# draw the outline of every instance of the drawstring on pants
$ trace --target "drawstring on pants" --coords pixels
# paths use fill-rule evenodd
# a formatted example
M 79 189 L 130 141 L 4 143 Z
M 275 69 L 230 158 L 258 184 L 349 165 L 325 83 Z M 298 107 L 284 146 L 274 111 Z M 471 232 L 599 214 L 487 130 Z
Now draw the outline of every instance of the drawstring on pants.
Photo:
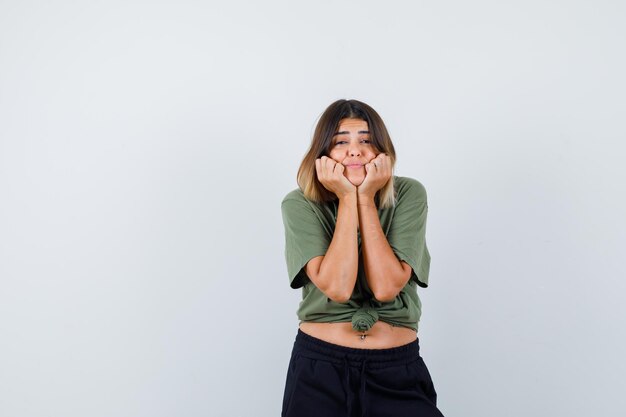
M 366 363 L 368 362 L 368 358 L 365 358 L 362 363 L 360 378 L 361 380 L 361 384 L 360 399 L 362 406 L 362 417 L 367 417 L 367 405 L 368 403 L 366 395 L 366 377 L 365 373 L 366 367 Z
M 353 399 L 352 391 L 350 387 L 350 369 L 348 360 L 348 356 L 347 354 L 343 356 L 344 361 L 344 365 L 346 377 L 346 388 L 345 386 L 346 396 L 347 416 L 351 416 L 351 412 Z
M 362 417 L 367 417 L 367 408 L 368 402 L 366 396 L 366 365 L 368 361 L 368 358 L 363 358 L 365 359 L 361 362 L 360 373 L 360 393 L 359 398 L 361 405 L 362 413 Z M 352 405 L 354 398 L 350 385 L 350 367 L 347 353 L 343 358 L 344 358 L 345 371 L 346 375 L 346 387 L 347 415 L 351 416 L 352 409 Z

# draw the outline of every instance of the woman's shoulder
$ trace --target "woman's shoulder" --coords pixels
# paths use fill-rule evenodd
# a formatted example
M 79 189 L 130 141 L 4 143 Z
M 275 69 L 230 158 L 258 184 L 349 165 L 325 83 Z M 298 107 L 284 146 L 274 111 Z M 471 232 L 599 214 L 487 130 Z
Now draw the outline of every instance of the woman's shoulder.
M 284 202 L 287 200 L 293 200 L 306 201 L 306 198 L 300 188 L 295 188 L 284 195 L 282 202 Z
M 326 208 L 334 203 L 334 201 L 324 202 L 318 202 L 311 199 L 306 196 L 300 187 L 299 187 L 292 190 L 285 194 L 281 202 L 284 203 L 287 201 L 294 201 L 299 202 L 318 209 L 322 209 Z
M 424 201 L 427 199 L 427 195 L 425 186 L 420 181 L 416 179 L 411 177 L 399 176 L 394 176 L 394 185 L 398 194 L 398 198 L 404 195 L 409 194 L 419 199 L 423 199 Z
M 308 207 L 314 210 L 316 209 L 320 209 L 321 205 L 311 200 L 305 196 L 303 191 L 299 187 L 292 190 L 285 194 L 281 202 L 281 205 L 284 206 L 288 204 L 291 207 L 295 209 L 299 207 Z

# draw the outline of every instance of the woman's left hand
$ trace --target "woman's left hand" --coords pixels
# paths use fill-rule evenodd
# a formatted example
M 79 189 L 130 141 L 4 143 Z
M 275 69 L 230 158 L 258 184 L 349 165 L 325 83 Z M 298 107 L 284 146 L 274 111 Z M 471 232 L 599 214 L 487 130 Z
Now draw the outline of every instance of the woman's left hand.
M 363 182 L 357 187 L 358 196 L 373 199 L 377 191 L 381 189 L 389 180 L 391 178 L 392 172 L 390 158 L 386 153 L 381 153 L 365 165 L 366 172 L 366 176 Z

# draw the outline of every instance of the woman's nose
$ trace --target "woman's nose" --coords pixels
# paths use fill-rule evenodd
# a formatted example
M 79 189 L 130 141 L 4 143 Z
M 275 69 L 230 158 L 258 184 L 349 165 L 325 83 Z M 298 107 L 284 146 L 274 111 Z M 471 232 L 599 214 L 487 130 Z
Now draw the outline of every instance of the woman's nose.
M 349 149 L 349 152 L 351 156 L 360 156 L 361 154 L 361 150 L 359 145 L 351 145 Z

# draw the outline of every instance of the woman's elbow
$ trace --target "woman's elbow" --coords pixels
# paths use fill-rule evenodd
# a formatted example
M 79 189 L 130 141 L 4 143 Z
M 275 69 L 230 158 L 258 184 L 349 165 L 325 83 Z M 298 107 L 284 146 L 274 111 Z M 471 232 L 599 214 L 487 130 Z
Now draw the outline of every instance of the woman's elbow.
M 320 283 L 325 283 L 325 285 L 318 287 L 328 298 L 337 303 L 346 303 L 351 299 L 356 279 L 356 272 L 352 278 L 353 279 L 339 279 L 329 280 L 324 278 L 320 279 Z
M 385 282 L 385 285 L 380 286 L 379 284 L 376 288 L 372 288 L 374 297 L 381 302 L 389 302 L 394 300 L 406 285 L 409 281 L 412 269 L 407 263 L 406 268 L 403 264 L 403 272 L 401 276 L 397 277 L 397 279 Z
M 394 300 L 398 294 L 397 292 L 389 291 L 379 291 L 374 294 L 375 299 L 381 302 L 389 302 Z
M 381 302 L 389 302 L 394 300 L 398 295 L 402 288 L 398 288 L 390 285 L 383 288 L 379 288 L 373 289 L 373 295 L 375 299 Z
M 333 301 L 339 303 L 345 303 L 349 301 L 351 297 L 352 293 L 350 290 L 350 292 L 343 290 L 344 291 L 340 290 L 334 289 L 336 290 L 330 290 L 324 291 L 328 298 L 329 298 Z

